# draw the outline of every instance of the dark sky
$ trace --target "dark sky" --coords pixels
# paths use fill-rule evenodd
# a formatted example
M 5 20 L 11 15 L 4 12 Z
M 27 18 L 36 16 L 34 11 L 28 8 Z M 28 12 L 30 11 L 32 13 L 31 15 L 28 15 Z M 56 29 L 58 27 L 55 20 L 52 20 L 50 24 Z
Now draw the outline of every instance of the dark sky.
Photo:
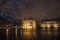
M 58 0 L 34 0 L 33 3 L 34 7 L 31 9 L 26 9 L 28 10 L 25 9 L 23 13 L 25 14 L 22 14 L 26 17 L 29 16 L 27 17 L 31 17 L 31 16 L 39 19 L 40 18 L 51 18 L 60 16 L 60 1 Z
M 20 18 L 20 17 L 32 17 L 36 19 L 42 19 L 42 18 L 55 18 L 55 17 L 60 17 L 60 0 L 23 0 L 22 2 L 21 0 L 14 1 L 16 2 L 15 6 L 13 6 L 13 10 L 10 7 L 7 7 L 7 8 L 10 8 L 9 10 L 11 9 L 12 11 L 8 13 L 5 13 L 5 14 L 12 15 L 13 17 L 15 17 L 15 18 Z M 1 7 L 3 7 L 4 10 L 4 7 L 3 6 L 7 6 L 7 3 L 9 3 L 10 2 L 10 4 L 8 6 L 10 5 L 11 6 L 13 4 L 14 5 L 14 3 L 13 2 L 10 2 L 11 0 L 8 0 L 9 2 L 7 2 L 4 5 L 0 7 L 2 9 Z M 16 8 L 14 8 L 15 7 L 17 6 L 18 11 L 17 12 L 14 12 L 13 10 L 15 9 L 16 10 Z M 11 13 L 13 11 L 13 13 Z M 20 1 L 20 2 L 19 1 Z M 10 14 L 9 14 L 10 13 Z

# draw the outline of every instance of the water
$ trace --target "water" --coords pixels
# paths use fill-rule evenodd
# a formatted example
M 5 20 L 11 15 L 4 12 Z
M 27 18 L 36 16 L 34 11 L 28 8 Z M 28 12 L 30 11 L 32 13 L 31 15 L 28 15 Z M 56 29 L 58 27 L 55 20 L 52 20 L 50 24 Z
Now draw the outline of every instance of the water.
M 0 40 L 58 40 L 60 36 L 60 32 L 58 31 L 47 31 L 37 30 L 33 31 L 33 30 L 28 31 L 30 30 L 26 30 L 22 31 L 21 29 L 17 29 L 11 28 L 12 29 L 7 30 L 9 29 L 5 30 L 7 29 L 0 29 Z

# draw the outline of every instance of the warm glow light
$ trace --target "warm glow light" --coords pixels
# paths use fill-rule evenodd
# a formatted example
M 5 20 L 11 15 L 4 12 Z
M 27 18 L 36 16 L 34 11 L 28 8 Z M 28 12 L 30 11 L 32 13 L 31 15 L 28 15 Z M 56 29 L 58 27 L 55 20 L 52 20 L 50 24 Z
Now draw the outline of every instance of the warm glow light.
M 41 27 L 45 27 L 46 25 L 47 24 L 42 24 Z
M 21 34 L 24 38 L 28 40 L 32 38 L 30 37 L 35 38 L 36 36 L 36 31 L 31 32 L 33 31 L 28 31 L 24 30 L 26 31 L 21 31 L 22 33 Z
M 58 27 L 58 24 L 54 21 L 52 22 L 45 22 L 41 24 L 41 27 L 44 29 L 50 30 L 50 28 L 51 26 L 55 28 L 55 31 Z
M 51 25 L 49 24 L 47 24 L 47 29 L 50 30 Z
M 23 32 L 24 36 L 30 36 L 31 32 Z
M 58 24 L 56 23 L 54 23 L 53 26 L 55 29 L 55 31 L 58 27 Z
M 45 30 L 46 24 L 44 23 L 45 24 L 41 24 L 41 26 L 43 29 L 41 30 Z
M 58 23 L 57 25 L 56 23 L 52 26 L 57 27 L 58 27 Z
M 26 27 L 28 26 L 24 26 L 21 28 L 27 29 L 31 29 L 33 27 L 30 26 Z
M 50 28 L 52 26 L 49 24 L 47 24 L 47 27 Z
M 45 23 L 41 25 L 44 31 L 46 28 L 46 26 L 49 31 L 51 26 L 51 25 L 47 23 L 46 25 Z
M 35 31 L 36 27 L 36 23 L 35 20 L 22 20 L 22 29 L 29 29 L 27 30 L 34 29 Z

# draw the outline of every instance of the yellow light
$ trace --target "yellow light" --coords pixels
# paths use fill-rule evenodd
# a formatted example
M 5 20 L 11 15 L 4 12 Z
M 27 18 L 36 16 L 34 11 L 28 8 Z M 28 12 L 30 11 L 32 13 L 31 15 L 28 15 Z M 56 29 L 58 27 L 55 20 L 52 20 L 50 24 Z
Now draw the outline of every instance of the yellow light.
M 49 24 L 47 24 L 47 28 L 50 29 L 51 25 Z
M 42 23 L 41 27 L 45 27 L 47 25 L 43 24 Z
M 57 28 L 58 26 L 59 25 L 55 23 L 53 26 Z
M 24 38 L 29 40 L 31 37 L 34 38 L 36 37 L 36 32 L 35 31 L 31 32 L 33 31 L 25 31 L 27 30 L 23 31 L 22 32 L 21 34 Z
M 41 27 L 44 29 L 41 30 L 45 30 L 46 24 L 44 23 L 42 25 L 41 23 Z
M 24 36 L 30 36 L 31 32 L 26 31 L 28 32 L 23 31 L 25 32 L 23 32 Z
M 56 23 L 54 23 L 53 26 L 55 29 L 55 31 L 58 27 L 58 24 Z
M 30 26 L 26 27 L 28 26 L 24 26 L 21 28 L 29 29 L 33 28 Z
M 36 29 L 36 24 L 35 20 L 23 20 L 22 23 L 22 29 L 28 29 L 28 30 L 33 28 L 33 30 Z
M 47 26 L 47 30 L 50 30 L 51 24 L 49 23 L 43 23 L 42 25 L 41 23 L 41 28 L 42 26 L 43 30 L 45 30 Z

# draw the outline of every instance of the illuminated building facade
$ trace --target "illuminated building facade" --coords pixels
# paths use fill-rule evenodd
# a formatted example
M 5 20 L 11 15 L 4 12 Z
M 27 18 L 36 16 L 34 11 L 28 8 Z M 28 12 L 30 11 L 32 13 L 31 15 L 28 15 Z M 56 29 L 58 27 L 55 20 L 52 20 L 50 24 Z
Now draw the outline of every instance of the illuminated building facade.
M 30 29 L 36 30 L 36 20 L 32 19 L 24 19 L 22 20 L 22 24 L 21 28 L 23 29 L 32 30 Z
M 49 21 L 45 22 L 42 22 L 40 26 L 42 27 L 42 30 L 47 30 L 45 29 L 50 30 L 53 28 L 55 30 L 57 30 L 60 25 L 60 23 L 59 23 L 55 21 Z

